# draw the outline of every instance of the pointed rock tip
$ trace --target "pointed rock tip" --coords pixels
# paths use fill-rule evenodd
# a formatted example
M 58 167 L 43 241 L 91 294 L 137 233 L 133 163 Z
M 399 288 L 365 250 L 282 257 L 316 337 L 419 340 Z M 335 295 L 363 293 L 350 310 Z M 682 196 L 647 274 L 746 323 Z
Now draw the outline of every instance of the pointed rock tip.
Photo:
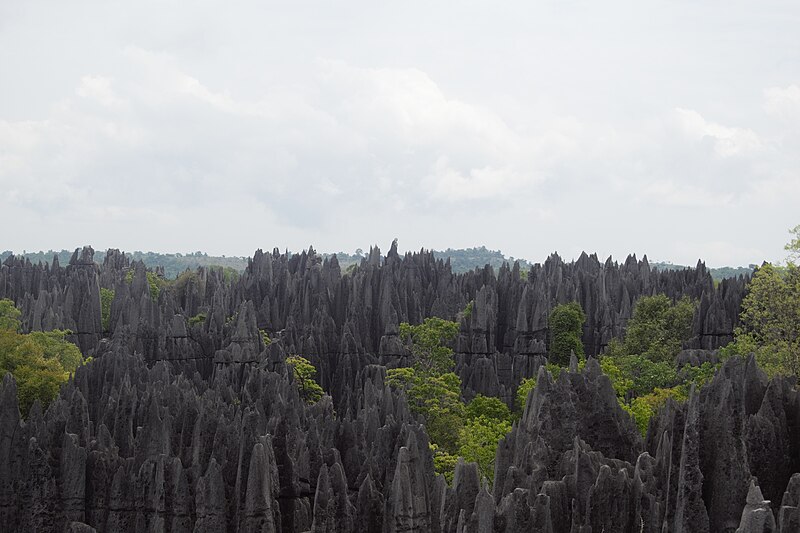
M 761 504 L 765 502 L 762 491 L 757 483 L 757 479 L 755 477 L 751 478 L 751 479 L 746 500 L 747 504 L 752 505 L 757 505 Z

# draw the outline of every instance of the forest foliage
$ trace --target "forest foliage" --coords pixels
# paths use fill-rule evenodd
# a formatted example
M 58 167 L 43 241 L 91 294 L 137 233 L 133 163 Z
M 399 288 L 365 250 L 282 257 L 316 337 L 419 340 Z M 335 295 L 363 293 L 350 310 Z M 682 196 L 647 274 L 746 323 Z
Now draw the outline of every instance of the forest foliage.
M 636 302 L 623 339 L 611 341 L 600 361 L 601 369 L 610 379 L 622 408 L 632 415 L 640 431 L 645 434 L 650 419 L 669 398 L 681 402 L 687 400 L 688 390 L 692 383 L 702 384 L 713 374 L 715 367 L 708 362 L 697 370 L 677 369 L 676 357 L 692 334 L 692 323 L 696 303 L 686 298 L 674 301 L 662 294 L 641 298 Z
M 499 440 L 511 430 L 511 411 L 500 399 L 478 395 L 466 404 L 461 395 L 461 379 L 453 371 L 454 364 L 453 351 L 450 344 L 457 334 L 459 326 L 456 322 L 433 317 L 424 320 L 422 324 L 414 325 L 403 322 L 400 326 L 400 335 L 411 355 L 411 366 L 391 369 L 387 372 L 387 381 L 390 386 L 405 392 L 411 411 L 423 417 L 431 443 L 436 471 L 450 482 L 459 456 L 470 462 L 477 462 L 480 474 L 491 484 L 494 477 L 494 463 L 496 450 Z
M 735 330 L 735 341 L 721 351 L 725 356 L 754 354 L 760 366 L 770 376 L 782 375 L 793 376 L 800 375 L 800 267 L 794 262 L 800 258 L 800 224 L 790 231 L 791 239 L 785 248 L 790 253 L 785 266 L 776 265 L 765 263 L 755 271 L 742 304 L 739 327 Z
M 548 324 L 550 339 L 549 362 L 562 366 L 568 366 L 572 354 L 580 358 L 584 357 L 584 349 L 582 340 L 583 328 L 586 318 L 584 311 L 578 303 L 574 301 L 554 307 L 549 316 Z
M 11 300 L 3 299 L 0 303 L 0 376 L 10 372 L 16 379 L 19 407 L 22 415 L 26 417 L 33 403 L 38 400 L 44 409 L 55 398 L 61 386 L 78 367 L 86 362 L 77 346 L 67 340 L 70 330 L 56 330 L 45 332 L 20 333 L 20 312 Z
M 316 369 L 305 357 L 294 355 L 286 358 L 286 363 L 291 369 L 294 383 L 302 400 L 308 404 L 313 404 L 320 400 L 324 394 L 324 389 L 315 381 Z

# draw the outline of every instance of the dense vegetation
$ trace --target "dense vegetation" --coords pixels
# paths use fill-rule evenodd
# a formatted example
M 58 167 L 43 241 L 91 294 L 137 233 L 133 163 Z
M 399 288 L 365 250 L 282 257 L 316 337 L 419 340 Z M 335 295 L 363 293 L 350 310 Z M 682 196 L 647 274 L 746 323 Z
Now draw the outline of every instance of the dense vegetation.
M 601 359 L 601 367 L 611 380 L 621 406 L 633 416 L 642 434 L 646 433 L 649 420 L 669 398 L 679 401 L 686 401 L 691 384 L 702 385 L 712 376 L 717 367 L 705 362 L 701 367 L 685 366 L 679 369 L 675 358 L 691 334 L 691 325 L 695 304 L 686 298 L 674 302 L 662 295 L 641 298 L 635 306 L 623 341 L 613 340 Z
M 611 342 L 601 362 L 602 369 L 611 379 L 623 407 L 633 415 L 643 434 L 651 417 L 669 398 L 684 402 L 692 385 L 701 386 L 710 380 L 721 363 L 714 365 L 707 362 L 698 367 L 687 365 L 677 369 L 674 358 L 691 333 L 691 324 L 694 304 L 685 299 L 673 303 L 663 295 L 639 299 L 636 305 L 624 339 Z M 791 230 L 792 238 L 785 248 L 790 254 L 785 268 L 767 263 L 756 269 L 748 286 L 748 293 L 742 303 L 740 326 L 736 329 L 734 342 L 720 350 L 720 362 L 733 355 L 754 354 L 760 367 L 771 376 L 778 375 L 797 376 L 800 372 L 800 269 L 794 262 L 800 253 L 800 225 Z
M 582 359 L 584 355 L 584 348 L 581 338 L 586 317 L 580 305 L 576 302 L 572 302 L 556 306 L 550 313 L 548 323 L 550 338 L 549 361 L 557 365 L 564 366 L 568 365 L 572 354 Z
M 756 270 L 750 283 L 748 293 L 742 303 L 741 324 L 737 329 L 734 343 L 721 350 L 726 355 L 754 353 L 760 365 L 770 376 L 779 375 L 800 375 L 800 267 L 795 262 L 800 256 L 800 225 L 791 230 L 792 239 L 786 246 L 789 256 L 785 267 L 765 263 Z
M 418 325 L 400 324 L 400 333 L 413 358 L 411 367 L 389 369 L 387 379 L 391 386 L 405 391 L 412 411 L 424 417 L 433 452 L 436 471 L 451 482 L 458 457 L 463 457 L 467 462 L 477 462 L 481 474 L 490 484 L 493 479 L 495 453 L 499 440 L 511 430 L 511 411 L 500 399 L 478 395 L 468 403 L 464 403 L 461 394 L 461 380 L 453 371 L 453 351 L 448 345 L 458 333 L 458 323 L 433 317 Z
M 524 411 L 527 398 L 536 385 L 536 377 L 524 379 L 517 390 L 514 414 L 500 400 L 479 395 L 466 405 L 462 400 L 460 379 L 453 371 L 452 350 L 446 345 L 458 333 L 458 323 L 431 317 L 418 326 L 401 324 L 401 335 L 407 342 L 413 357 L 412 367 L 392 369 L 388 374 L 388 383 L 407 392 L 412 410 L 426 419 L 437 471 L 450 480 L 458 457 L 478 463 L 480 472 L 490 483 L 493 478 L 493 464 L 498 441 L 510 430 L 512 420 Z M 640 298 L 636 303 L 623 339 L 613 339 L 601 357 L 601 368 L 611 381 L 621 407 L 633 417 L 642 434 L 646 434 L 649 421 L 668 400 L 685 402 L 692 387 L 701 387 L 710 380 L 721 363 L 679 366 L 676 357 L 691 335 L 696 302 L 684 298 L 674 301 L 662 294 Z M 797 375 L 800 368 L 800 269 L 790 261 L 785 268 L 766 264 L 756 270 L 742 305 L 741 325 L 732 344 L 721 351 L 722 359 L 734 353 L 755 353 L 760 365 L 773 374 Z M 575 354 L 581 367 L 585 362 L 581 335 L 586 316 L 577 301 L 553 307 L 548 322 L 550 341 L 547 369 L 556 380 Z M 800 252 L 799 226 L 792 231 L 795 237 L 787 248 L 792 254 Z
M 9 299 L 0 300 L 0 376 L 9 372 L 16 378 L 19 404 L 21 412 L 26 415 L 34 403 L 38 400 L 44 409 L 58 394 L 59 388 L 80 365 L 84 364 L 84 359 L 78 347 L 66 340 L 69 331 L 58 330 L 25 334 L 20 333 L 19 311 Z
M 435 257 L 440 258 L 445 260 L 449 257 L 452 271 L 456 273 L 461 273 L 483 267 L 488 264 L 496 270 L 500 268 L 504 263 L 512 264 L 517 260 L 520 265 L 520 269 L 527 271 L 531 266 L 529 262 L 523 259 L 516 259 L 513 257 L 507 257 L 499 250 L 489 250 L 484 246 L 479 247 L 462 249 L 453 249 L 449 248 L 443 251 L 433 251 Z

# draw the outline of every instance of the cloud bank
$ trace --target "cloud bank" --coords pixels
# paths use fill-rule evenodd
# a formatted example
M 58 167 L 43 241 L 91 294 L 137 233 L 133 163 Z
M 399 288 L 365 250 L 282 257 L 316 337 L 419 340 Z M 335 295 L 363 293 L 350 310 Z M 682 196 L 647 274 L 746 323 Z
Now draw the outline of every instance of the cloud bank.
M 800 222 L 800 68 L 788 50 L 768 68 L 747 47 L 770 48 L 774 39 L 800 46 L 790 27 L 761 19 L 735 42 L 726 40 L 729 23 L 753 15 L 739 6 L 703 23 L 680 24 L 687 10 L 713 10 L 715 3 L 666 6 L 658 26 L 624 3 L 608 7 L 631 17 L 627 23 L 595 13 L 582 4 L 533 8 L 515 5 L 520 21 L 483 13 L 467 4 L 457 26 L 444 11 L 389 13 L 363 3 L 360 10 L 337 12 L 320 5 L 314 17 L 284 7 L 251 5 L 225 11 L 211 2 L 186 15 L 174 4 L 116 5 L 117 11 L 90 2 L 68 7 L 42 2 L 11 10 L 0 32 L 0 56 L 8 82 L 0 85 L 0 223 L 7 229 L 2 247 L 16 250 L 70 247 L 90 242 L 99 247 L 247 254 L 259 246 L 351 251 L 398 237 L 404 249 L 487 246 L 537 261 L 556 250 L 569 259 L 583 250 L 622 258 L 629 252 L 690 264 L 702 257 L 714 266 L 781 259 L 787 228 Z M 781 8 L 798 17 L 800 9 L 775 3 L 775 18 Z

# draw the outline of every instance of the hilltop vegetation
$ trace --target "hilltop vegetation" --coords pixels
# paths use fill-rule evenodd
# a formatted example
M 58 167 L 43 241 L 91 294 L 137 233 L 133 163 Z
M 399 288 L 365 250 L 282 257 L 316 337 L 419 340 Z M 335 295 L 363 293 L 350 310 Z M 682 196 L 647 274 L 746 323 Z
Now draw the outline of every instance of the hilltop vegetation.
M 164 253 L 135 251 L 126 253 L 132 261 L 140 260 L 150 269 L 163 268 L 165 278 L 174 279 L 188 269 L 195 270 L 199 267 L 216 266 L 230 268 L 240 272 L 246 269 L 248 258 L 243 256 L 215 256 L 199 251 L 187 253 Z M 480 247 L 457 249 L 448 248 L 443 251 L 431 250 L 435 257 L 444 260 L 450 259 L 451 268 L 454 273 L 463 273 L 489 265 L 497 271 L 505 262 L 512 266 L 515 261 L 519 262 L 521 272 L 527 272 L 532 264 L 527 260 L 504 255 L 501 250 L 492 250 L 480 245 Z M 50 263 L 55 255 L 63 266 L 68 263 L 74 252 L 64 249 L 59 251 L 49 250 L 16 254 L 9 250 L 0 252 L 0 263 L 12 254 L 28 258 L 33 263 Z M 728 278 L 752 274 L 757 265 L 750 265 L 746 267 L 729 267 L 709 268 L 712 278 L 717 281 Z M 359 249 L 351 254 L 345 252 L 325 253 L 319 254 L 324 258 L 329 258 L 335 254 L 342 270 L 361 262 L 366 256 L 363 250 Z M 682 270 L 690 267 L 664 262 L 654 262 L 649 265 L 659 270 Z M 94 260 L 100 264 L 105 258 L 105 251 L 96 251 Z
M 187 269 L 194 270 L 201 266 L 214 266 L 229 267 L 240 272 L 246 269 L 248 258 L 241 256 L 215 256 L 199 251 L 191 253 L 164 253 L 135 251 L 126 253 L 132 261 L 140 260 L 150 269 L 163 268 L 165 277 L 173 280 Z M 489 265 L 496 270 L 504 263 L 513 264 L 514 260 L 519 261 L 521 269 L 526 270 L 530 268 L 530 263 L 525 260 L 506 256 L 499 250 L 489 250 L 484 246 L 465 249 L 449 249 L 442 251 L 433 251 L 434 256 L 445 260 L 450 257 L 452 272 L 461 273 Z M 59 264 L 66 265 L 75 251 L 63 249 L 59 251 L 54 250 L 31 252 L 25 251 L 16 254 L 9 250 L 0 252 L 0 263 L 13 254 L 25 257 L 33 263 L 51 263 L 54 257 L 58 257 Z M 325 253 L 319 254 L 324 258 L 329 258 L 335 255 L 342 269 L 346 269 L 352 265 L 360 263 L 367 255 L 359 249 L 351 254 L 345 252 Z M 104 251 L 96 251 L 94 257 L 96 262 L 101 265 L 106 255 Z
M 165 278 L 174 279 L 187 270 L 195 270 L 199 267 L 216 266 L 235 269 L 240 272 L 244 270 L 247 265 L 247 257 L 228 256 L 211 256 L 206 253 L 198 251 L 193 253 L 163 253 L 134 251 L 135 252 L 125 252 L 131 261 L 141 261 L 150 269 L 163 268 Z M 11 251 L 7 250 L 0 253 L 0 263 L 12 255 L 22 256 L 30 260 L 33 264 L 42 263 L 51 263 L 54 257 L 58 257 L 59 265 L 67 265 L 75 250 L 24 252 L 16 255 Z M 95 262 L 102 264 L 107 253 L 103 251 L 96 251 L 94 255 Z
M 461 273 L 483 267 L 488 264 L 496 270 L 504 263 L 513 264 L 515 260 L 519 262 L 521 270 L 528 270 L 531 264 L 524 259 L 516 259 L 512 256 L 507 258 L 500 250 L 489 250 L 484 246 L 479 247 L 462 249 L 453 249 L 449 248 L 443 251 L 433 251 L 434 256 L 444 260 L 450 258 L 452 272 Z
M 717 281 L 729 278 L 734 278 L 740 276 L 750 276 L 758 265 L 750 264 L 748 267 L 731 267 L 729 266 L 714 268 L 707 267 L 713 279 Z M 683 270 L 691 267 L 682 265 L 678 265 L 668 262 L 651 262 L 650 265 L 653 268 L 664 271 L 669 270 Z

